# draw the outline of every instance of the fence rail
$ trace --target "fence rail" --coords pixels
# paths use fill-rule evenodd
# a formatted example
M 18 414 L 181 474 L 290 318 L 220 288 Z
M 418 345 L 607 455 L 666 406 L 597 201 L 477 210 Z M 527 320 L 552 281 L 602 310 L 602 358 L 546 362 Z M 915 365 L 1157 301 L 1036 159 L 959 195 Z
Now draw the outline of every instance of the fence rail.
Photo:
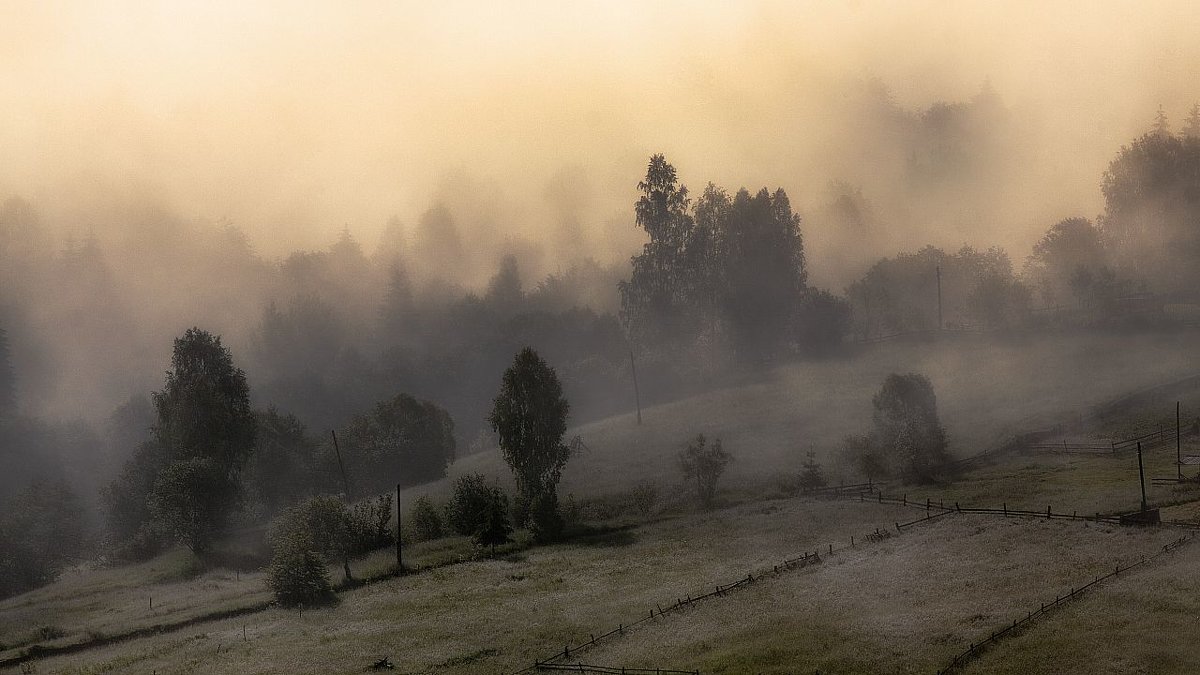
M 1114 453 L 1136 449 L 1140 442 L 1145 450 L 1173 442 L 1179 437 L 1185 437 L 1194 431 L 1195 425 L 1191 424 L 1179 431 L 1178 436 L 1175 429 L 1168 429 L 1164 428 L 1135 437 L 1112 441 L 1108 444 L 1084 443 L 1069 443 L 1065 440 L 1060 443 L 1044 443 L 1028 444 L 1028 448 L 1034 450 L 1084 454 Z
M 1113 571 L 1097 577 L 1078 588 L 1071 588 L 1068 594 L 1056 596 L 1054 602 L 1042 603 L 1038 609 L 1027 612 L 1026 617 L 1015 619 L 1012 624 L 992 633 L 978 643 L 970 643 L 967 649 L 955 656 L 947 666 L 938 671 L 938 675 L 944 675 L 953 671 L 980 654 L 984 649 L 1016 631 L 1055 608 L 1078 597 L 1086 590 L 1110 578 L 1147 564 L 1161 556 L 1170 553 L 1194 538 L 1195 532 L 1186 534 L 1164 546 L 1162 550 L 1124 567 L 1117 565 Z
M 993 508 L 962 506 L 957 502 L 950 502 L 928 499 L 908 499 L 906 494 L 899 497 L 889 497 L 880 492 L 869 495 L 863 494 L 854 495 L 859 502 L 899 505 L 939 512 L 935 514 L 906 523 L 896 523 L 897 530 L 913 525 L 932 520 L 941 515 L 952 513 L 994 515 L 1006 517 L 1018 517 L 1095 522 L 1114 524 L 1122 524 L 1120 514 L 1105 514 L 1099 513 L 1087 514 L 1059 512 L 1054 512 L 1050 506 L 1043 510 L 1034 510 L 1009 508 L 1006 503 L 999 508 Z M 1162 520 L 1157 525 L 1193 530 L 1200 529 L 1200 522 L 1169 520 Z
M 579 663 L 572 664 L 539 663 L 534 666 L 538 671 L 553 671 L 613 675 L 700 675 L 700 670 L 659 669 L 615 667 Z

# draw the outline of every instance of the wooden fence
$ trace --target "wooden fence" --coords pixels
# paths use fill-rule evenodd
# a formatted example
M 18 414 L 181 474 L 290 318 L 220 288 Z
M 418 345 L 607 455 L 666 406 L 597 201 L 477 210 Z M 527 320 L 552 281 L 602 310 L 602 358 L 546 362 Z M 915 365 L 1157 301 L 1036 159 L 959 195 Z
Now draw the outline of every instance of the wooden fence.
M 964 507 L 955 502 L 936 501 L 928 498 L 923 500 L 917 499 L 909 500 L 905 494 L 900 497 L 890 497 L 877 492 L 870 496 L 864 495 L 856 495 L 857 501 L 901 505 L 931 511 L 936 509 L 939 513 L 907 523 L 896 523 L 896 528 L 900 530 L 907 526 L 930 520 L 945 513 L 978 514 L 1006 517 L 1019 517 L 1043 519 L 1086 521 L 1113 524 L 1122 524 L 1120 514 L 1081 514 L 1076 511 L 1070 513 L 1062 512 L 1054 512 L 1050 506 L 1044 510 L 1031 510 L 1010 508 L 1005 504 L 998 508 Z M 1157 523 L 1162 526 L 1181 528 L 1191 530 L 1200 529 L 1200 522 L 1165 520 Z
M 1159 430 L 1131 438 L 1116 441 L 1112 441 L 1108 444 L 1069 443 L 1065 440 L 1060 443 L 1044 443 L 1030 444 L 1027 448 L 1035 450 L 1083 454 L 1093 454 L 1116 453 L 1124 451 L 1135 450 L 1139 442 L 1145 450 L 1174 442 L 1177 437 L 1176 430 L 1160 428 Z M 1190 425 L 1180 431 L 1180 436 L 1187 436 L 1195 425 Z
M 1071 588 L 1068 594 L 1055 597 L 1054 602 L 1042 603 L 1038 609 L 1027 612 L 1026 617 L 1015 619 L 1011 625 L 1007 624 L 999 630 L 992 632 L 978 643 L 970 643 L 967 649 L 953 657 L 947 666 L 938 671 L 938 675 L 949 673 L 960 667 L 978 655 L 986 648 L 1006 636 L 1011 634 L 1057 607 L 1080 596 L 1086 590 L 1108 579 L 1149 563 L 1159 557 L 1173 551 L 1194 538 L 1195 532 L 1185 535 L 1164 546 L 1162 550 L 1149 557 L 1144 557 L 1140 560 L 1124 567 L 1117 565 L 1113 571 L 1099 576 L 1078 588 Z

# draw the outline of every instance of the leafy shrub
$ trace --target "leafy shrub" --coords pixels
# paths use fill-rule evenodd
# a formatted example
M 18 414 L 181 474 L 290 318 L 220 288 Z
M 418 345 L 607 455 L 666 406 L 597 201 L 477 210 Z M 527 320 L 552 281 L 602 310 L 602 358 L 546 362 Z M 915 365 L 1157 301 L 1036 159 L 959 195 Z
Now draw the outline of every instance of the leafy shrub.
M 280 604 L 286 606 L 322 604 L 333 599 L 333 592 L 326 566 L 327 561 L 339 558 L 345 559 L 348 550 L 350 514 L 344 503 L 334 496 L 317 496 L 289 509 L 277 519 L 271 535 L 273 554 L 268 573 L 268 583 Z
M 493 554 L 497 545 L 501 545 L 511 540 L 512 528 L 507 518 L 508 508 L 508 497 L 498 488 L 490 488 L 482 526 L 474 533 L 474 542 L 481 547 L 490 547 Z
M 648 516 L 658 500 L 658 491 L 656 485 L 650 482 L 642 482 L 635 486 L 630 493 L 630 501 L 636 511 L 643 517 Z
M 443 530 L 442 519 L 437 510 L 428 496 L 421 496 L 412 505 L 410 517 L 413 529 L 414 536 L 417 541 L 424 541 L 436 539 L 443 536 Z
M 347 539 L 346 550 L 349 556 L 354 557 L 364 555 L 372 551 L 395 544 L 395 536 L 390 528 L 393 506 L 393 496 L 389 493 L 372 500 L 367 500 L 356 504 L 350 512 L 347 524 Z
M 486 521 L 487 512 L 491 504 L 493 489 L 482 474 L 470 474 L 458 478 L 454 484 L 453 496 L 447 507 L 447 523 L 452 530 L 461 535 L 469 536 L 475 534 Z
M 294 606 L 303 604 L 316 605 L 329 603 L 334 597 L 328 570 L 320 555 L 307 546 L 306 537 L 292 532 L 276 540 L 274 553 L 268 572 L 268 583 L 279 603 L 284 606 Z
M 678 456 L 678 462 L 685 479 L 695 481 L 698 498 L 703 506 L 710 506 L 715 498 L 717 482 L 732 458 L 722 447 L 721 440 L 717 439 L 709 446 L 705 437 L 701 434 L 691 441 Z

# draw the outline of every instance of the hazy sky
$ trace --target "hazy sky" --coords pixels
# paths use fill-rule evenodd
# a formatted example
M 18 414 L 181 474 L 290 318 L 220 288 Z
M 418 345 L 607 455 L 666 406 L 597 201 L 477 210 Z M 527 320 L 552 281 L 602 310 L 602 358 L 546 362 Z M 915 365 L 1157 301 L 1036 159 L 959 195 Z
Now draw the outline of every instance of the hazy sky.
M 34 201 L 47 220 L 68 227 L 119 228 L 121 211 L 148 198 L 188 218 L 227 219 L 245 228 L 262 251 L 325 245 L 346 224 L 370 246 L 391 214 L 411 225 L 439 192 L 447 175 L 466 175 L 487 189 L 498 226 L 533 234 L 549 216 L 545 184 L 566 166 L 587 176 L 581 203 L 593 223 L 629 216 L 634 186 L 650 153 L 665 151 L 697 193 L 709 179 L 731 186 L 783 185 L 800 201 L 830 181 L 831 115 L 848 82 L 880 78 L 907 109 L 972 97 L 988 79 L 1007 106 L 1035 124 L 1024 141 L 1037 149 L 1030 187 L 994 239 L 1015 247 L 1050 224 L 1043 219 L 1100 211 L 1099 175 L 1119 147 L 1148 126 L 1159 102 L 1177 123 L 1200 95 L 1200 2 L 961 2 L 704 3 L 605 0 L 601 2 L 78 2 L 9 0 L 0 5 L 0 197 L 18 193 Z

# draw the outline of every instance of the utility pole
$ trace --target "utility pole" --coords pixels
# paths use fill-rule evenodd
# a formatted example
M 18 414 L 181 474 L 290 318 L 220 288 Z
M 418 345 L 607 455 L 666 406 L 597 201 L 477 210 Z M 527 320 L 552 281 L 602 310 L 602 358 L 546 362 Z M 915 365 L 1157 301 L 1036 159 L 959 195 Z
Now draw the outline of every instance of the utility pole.
M 350 503 L 351 495 L 347 475 L 340 451 L 336 435 L 336 431 L 331 429 L 331 434 L 336 456 L 338 461 L 340 471 L 342 478 L 344 491 L 346 496 L 346 501 Z
M 351 499 L 350 490 L 346 472 L 338 444 L 335 430 L 331 429 L 331 435 L 343 482 L 346 503 L 350 505 Z M 343 561 L 344 573 L 346 582 L 352 581 L 352 575 L 349 563 L 349 559 L 347 555 L 343 555 Z
M 1137 444 L 1138 456 L 1139 473 L 1141 488 L 1141 511 L 1143 512 L 1147 511 L 1147 503 L 1144 479 L 1144 472 L 1142 458 L 1142 446 L 1140 440 Z
M 942 293 L 941 277 L 940 264 L 935 267 L 937 286 L 938 316 L 938 331 L 942 330 L 943 326 L 943 316 Z
M 402 539 L 401 535 L 402 529 L 401 524 L 402 522 L 400 500 L 401 485 L 397 482 L 396 489 L 396 501 L 397 523 L 396 545 L 397 575 L 402 574 L 404 570 L 402 559 Z
M 631 372 L 633 380 L 635 395 L 635 401 L 637 412 L 637 424 L 642 425 L 642 418 L 640 404 L 640 396 L 633 350 L 630 349 Z
M 1177 456 L 1177 476 L 1179 480 L 1183 480 L 1181 454 L 1181 427 L 1180 406 L 1180 402 L 1177 400 L 1176 411 L 1176 434 Z

